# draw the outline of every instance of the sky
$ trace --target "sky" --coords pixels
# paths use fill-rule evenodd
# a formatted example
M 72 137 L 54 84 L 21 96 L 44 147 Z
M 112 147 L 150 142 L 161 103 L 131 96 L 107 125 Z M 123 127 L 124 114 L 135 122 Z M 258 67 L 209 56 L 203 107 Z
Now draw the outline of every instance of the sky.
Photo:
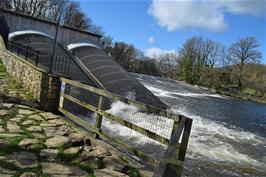
M 106 35 L 110 35 L 116 41 L 123 41 L 132 44 L 137 48 L 144 52 L 145 56 L 157 57 L 166 52 L 173 52 L 178 50 L 186 40 L 194 36 L 201 36 L 205 38 L 214 40 L 223 44 L 227 47 L 241 38 L 249 36 L 254 36 L 260 44 L 259 50 L 261 51 L 263 56 L 262 63 L 266 63 L 266 33 L 266 0 L 75 0 L 80 2 L 82 11 L 96 24 L 102 27 Z

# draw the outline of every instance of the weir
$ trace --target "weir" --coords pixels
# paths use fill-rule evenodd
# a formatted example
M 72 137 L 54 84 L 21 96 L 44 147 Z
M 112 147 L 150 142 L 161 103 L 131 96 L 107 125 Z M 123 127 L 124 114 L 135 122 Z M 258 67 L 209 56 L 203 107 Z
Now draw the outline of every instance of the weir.
M 5 17 L 9 30 L 9 40 L 11 45 L 8 47 L 17 47 L 24 48 L 20 52 L 27 56 L 29 53 L 27 49 L 32 49 L 38 53 L 38 62 L 39 66 L 55 74 L 59 74 L 77 81 L 79 81 L 124 97 L 130 97 L 138 101 L 161 108 L 165 109 L 168 107 L 135 79 L 111 57 L 107 55 L 101 47 L 98 42 L 101 36 L 93 33 L 80 30 L 65 26 L 60 26 L 59 28 L 54 59 L 52 59 L 55 32 L 56 28 L 56 23 L 16 12 L 3 9 L 0 9 L 0 16 Z
M 20 61 L 24 61 L 27 66 L 30 62 L 39 68 L 48 73 L 48 80 L 50 85 L 44 88 L 56 98 L 59 97 L 56 108 L 69 119 L 87 130 L 95 134 L 96 139 L 100 137 L 112 144 L 119 147 L 133 155 L 141 159 L 154 169 L 154 177 L 177 177 L 181 176 L 191 127 L 192 123 L 192 119 L 166 111 L 167 106 L 140 83 L 129 75 L 125 69 L 121 66 L 111 57 L 107 55 L 99 45 L 89 41 L 83 40 L 79 42 L 64 41 L 63 43 L 56 43 L 56 48 L 55 57 L 52 59 L 52 52 L 54 41 L 50 34 L 43 31 L 28 29 L 21 30 L 9 28 L 10 20 L 6 23 L 4 18 L 1 18 L 0 24 L 5 26 L 5 28 L 0 28 L 0 33 L 5 40 L 9 34 L 7 45 L 8 50 L 16 54 Z M 7 52 L 9 56 L 11 52 Z M 115 107 L 119 107 L 118 111 Z M 44 85 L 41 80 L 41 85 Z

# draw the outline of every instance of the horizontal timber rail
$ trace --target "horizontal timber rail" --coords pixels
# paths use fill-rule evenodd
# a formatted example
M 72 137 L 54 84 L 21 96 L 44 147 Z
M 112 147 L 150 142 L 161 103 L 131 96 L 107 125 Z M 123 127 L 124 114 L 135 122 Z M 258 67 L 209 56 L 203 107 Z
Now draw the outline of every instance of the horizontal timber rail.
M 95 134 L 95 138 L 102 137 L 112 144 L 124 149 L 129 153 L 135 155 L 155 169 L 154 173 L 154 177 L 176 177 L 181 176 L 192 122 L 193 120 L 184 116 L 175 114 L 166 110 L 162 110 L 139 102 L 122 97 L 88 85 L 64 78 L 60 78 L 61 82 L 61 86 L 59 107 L 59 111 L 61 112 L 74 122 Z

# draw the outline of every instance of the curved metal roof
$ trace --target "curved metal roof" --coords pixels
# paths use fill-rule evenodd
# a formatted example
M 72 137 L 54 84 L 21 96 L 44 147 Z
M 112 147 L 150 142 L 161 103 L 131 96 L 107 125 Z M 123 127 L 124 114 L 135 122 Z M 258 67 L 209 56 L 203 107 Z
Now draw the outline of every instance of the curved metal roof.
M 36 50 L 40 51 L 39 63 L 40 63 L 41 68 L 48 70 L 50 63 L 53 51 L 54 40 L 48 36 L 40 32 L 29 33 L 31 32 L 29 31 L 24 31 L 26 32 L 21 32 L 17 35 L 13 35 L 10 39 L 12 41 L 19 44 L 26 46 L 28 46 Z M 81 81 L 85 83 L 88 83 L 94 86 L 96 86 L 95 85 L 82 70 L 78 65 L 68 53 L 61 45 L 57 43 L 56 45 L 55 58 L 53 72 L 59 74 L 61 74 L 65 76 L 74 80 Z M 69 69 L 65 70 L 64 66 L 69 65 Z
M 127 71 L 111 57 L 106 54 L 102 49 L 91 46 L 86 46 L 82 45 L 74 48 L 70 51 L 82 62 L 91 73 L 104 88 L 110 92 L 126 97 L 130 95 L 134 94 L 136 100 L 147 104 L 152 105 L 157 107 L 166 108 L 166 105 L 163 103 L 147 89 L 139 82 L 136 79 L 129 75 Z
M 90 85 L 107 90 L 112 93 L 114 93 L 126 97 L 130 95 L 135 95 L 135 100 L 151 105 L 158 107 L 165 108 L 167 106 L 163 103 L 139 82 L 128 74 L 128 72 L 121 66 L 111 57 L 106 54 L 105 51 L 98 47 L 93 44 L 87 43 L 75 43 L 71 44 L 69 48 L 72 54 L 60 44 L 56 43 L 56 58 L 60 58 L 54 61 L 55 66 L 64 64 L 68 62 L 70 67 L 67 73 L 64 73 L 58 66 L 53 68 L 54 73 L 62 74 L 74 80 L 81 81 Z M 54 40 L 48 36 L 41 33 L 35 33 L 25 32 L 18 35 L 14 35 L 10 40 L 25 46 L 29 46 L 34 49 L 40 51 L 40 55 L 39 60 L 41 66 L 47 69 L 49 68 L 51 56 L 53 51 Z M 63 61 L 62 58 L 68 59 Z

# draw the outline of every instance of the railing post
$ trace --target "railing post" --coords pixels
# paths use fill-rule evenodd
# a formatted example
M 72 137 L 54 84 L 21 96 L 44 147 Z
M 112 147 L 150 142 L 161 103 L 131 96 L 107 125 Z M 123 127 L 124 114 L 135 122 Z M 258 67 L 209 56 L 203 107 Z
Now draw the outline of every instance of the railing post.
M 35 65 L 38 66 L 39 54 L 41 52 L 37 51 L 36 61 Z
M 9 45 L 11 53 L 13 52 L 13 45 L 10 41 Z
M 179 151 L 178 160 L 183 161 L 185 160 L 185 158 L 188 142 L 190 134 L 192 123 L 192 119 L 188 118 L 182 116 L 182 118 L 185 118 L 185 125 L 182 138 L 180 147 Z
M 100 133 L 101 131 L 102 118 L 102 114 L 101 116 L 98 112 L 96 118 L 95 126 L 99 131 Z M 101 111 L 102 109 L 102 103 L 103 97 L 101 96 L 99 96 L 98 109 L 98 111 Z M 98 139 L 100 135 L 97 133 L 96 132 L 94 136 L 97 140 Z
M 181 120 L 179 117 L 179 121 L 174 120 L 174 122 L 172 130 L 171 139 L 172 137 L 179 125 L 179 123 Z
M 25 59 L 27 62 L 28 54 L 29 46 L 27 46 L 26 49 L 26 54 Z
M 19 46 L 17 49 L 17 54 L 19 57 L 20 50 Z
M 182 175 L 183 165 L 183 161 L 180 161 L 178 156 L 179 156 L 180 151 L 179 144 L 180 137 L 181 139 L 182 131 L 184 134 L 185 120 L 186 120 L 185 117 L 181 116 L 179 116 L 179 121 L 175 121 L 174 125 L 173 126 L 173 132 L 168 147 L 160 161 L 157 167 L 154 172 L 153 177 L 181 177 Z M 178 125 L 178 126 L 176 129 L 175 127 Z

